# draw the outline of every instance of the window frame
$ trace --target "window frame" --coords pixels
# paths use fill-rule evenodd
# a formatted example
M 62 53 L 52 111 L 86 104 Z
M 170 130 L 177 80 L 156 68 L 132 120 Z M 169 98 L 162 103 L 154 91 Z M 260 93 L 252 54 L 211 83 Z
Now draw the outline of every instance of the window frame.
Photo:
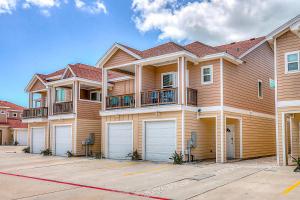
M 99 91 L 90 91 L 89 98 L 90 96 L 89 100 L 95 102 L 102 102 L 101 96 L 102 96 L 101 92 Z M 91 99 L 92 95 L 92 94 L 96 93 L 97 95 L 97 100 L 92 100 L 92 97 Z
M 61 87 L 56 87 L 55 90 L 55 102 L 58 103 L 62 103 L 66 102 L 66 89 Z M 58 101 L 57 96 L 57 91 L 59 90 L 63 90 L 64 92 L 64 99 L 62 101 Z
M 259 99 L 263 99 L 263 81 L 262 80 L 258 80 L 257 83 L 257 95 Z M 261 90 L 261 92 L 260 92 L 260 88 Z M 260 96 L 260 93 L 262 94 Z M 261 84 L 261 88 L 260 87 Z
M 18 117 L 18 114 L 17 113 L 13 113 L 13 117 L 16 118 Z
M 163 89 L 172 88 L 176 88 L 177 86 L 177 72 L 168 72 L 164 73 L 161 73 L 161 88 Z M 168 87 L 164 87 L 163 77 L 166 75 L 172 75 L 173 82 L 174 84 Z
M 285 74 L 297 73 L 300 72 L 300 51 L 292 51 L 294 52 L 289 52 L 285 53 Z M 298 65 L 298 69 L 296 70 L 289 71 L 288 68 L 288 64 L 291 63 L 295 63 L 293 62 L 288 62 L 288 56 L 293 54 L 297 54 L 298 56 L 298 62 L 297 60 Z
M 201 75 L 200 73 L 201 77 L 201 84 L 204 85 L 208 85 L 213 84 L 213 65 L 208 65 L 204 66 L 201 66 Z M 209 81 L 204 81 L 204 75 L 205 77 L 204 72 L 205 69 L 210 69 L 210 74 L 209 74 L 211 78 L 211 80 Z

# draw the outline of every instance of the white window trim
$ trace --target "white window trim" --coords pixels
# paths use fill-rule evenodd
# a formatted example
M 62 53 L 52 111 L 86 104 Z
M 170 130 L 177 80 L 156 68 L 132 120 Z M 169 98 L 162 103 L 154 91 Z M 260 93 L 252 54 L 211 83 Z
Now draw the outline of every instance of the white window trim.
M 201 84 L 204 85 L 208 85 L 213 83 L 213 65 L 209 65 L 205 66 L 202 66 L 201 69 Z M 211 74 L 211 80 L 206 82 L 204 80 L 204 73 L 203 73 L 205 68 L 206 69 L 209 68 L 211 72 L 210 76 Z
M 285 53 L 285 74 L 297 73 L 300 72 L 300 51 L 292 51 L 294 52 L 289 52 Z M 298 70 L 288 71 L 288 56 L 292 54 L 298 54 Z
M 177 72 L 168 72 L 164 73 L 161 73 L 161 88 L 164 89 L 163 82 L 163 76 L 166 75 L 172 74 L 173 75 L 173 79 L 174 85 L 173 84 L 172 88 L 176 88 L 177 86 Z
M 90 91 L 90 96 L 89 100 L 95 102 L 102 102 L 101 99 L 101 95 L 102 95 L 100 91 Z M 99 100 L 92 100 L 91 98 L 93 93 L 96 93 L 97 95 L 97 99 Z
M 259 99 L 263 99 L 263 95 L 264 97 L 263 92 L 263 81 L 262 80 L 258 80 L 257 83 L 257 95 Z M 258 94 L 260 93 L 259 90 L 259 83 L 261 83 L 261 96 Z
M 186 87 L 189 87 L 190 83 L 189 85 L 189 69 L 186 69 Z

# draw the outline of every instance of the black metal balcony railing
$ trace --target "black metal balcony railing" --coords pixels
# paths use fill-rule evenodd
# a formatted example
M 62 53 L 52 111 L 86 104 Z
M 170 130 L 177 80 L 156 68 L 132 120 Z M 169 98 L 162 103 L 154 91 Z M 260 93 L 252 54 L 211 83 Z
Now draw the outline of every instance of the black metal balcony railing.
M 187 89 L 187 105 L 197 106 L 197 91 L 196 89 L 188 88 Z
M 141 92 L 141 105 L 144 106 L 155 105 L 172 104 L 176 104 L 178 103 L 177 96 L 177 88 L 170 88 L 168 89 L 163 89 L 153 90 L 145 92 Z
M 54 115 L 63 114 L 68 114 L 73 113 L 73 102 L 71 101 L 69 102 L 64 102 L 54 103 L 53 106 L 53 113 Z
M 106 109 L 111 109 L 126 108 L 130 108 L 135 107 L 135 95 L 133 94 L 125 94 L 127 95 L 122 95 L 112 96 L 106 97 Z
M 26 109 L 23 111 L 23 119 L 38 118 L 43 118 L 48 117 L 48 108 L 46 107 L 42 107 L 38 108 L 34 108 Z

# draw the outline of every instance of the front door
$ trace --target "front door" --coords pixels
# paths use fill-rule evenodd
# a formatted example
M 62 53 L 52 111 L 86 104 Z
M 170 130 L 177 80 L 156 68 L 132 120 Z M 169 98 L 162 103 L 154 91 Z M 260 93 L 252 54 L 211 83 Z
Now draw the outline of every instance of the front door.
M 235 127 L 234 125 L 227 125 L 226 132 L 226 145 L 227 159 L 234 159 L 235 155 L 234 157 L 234 137 L 235 131 L 234 133 Z

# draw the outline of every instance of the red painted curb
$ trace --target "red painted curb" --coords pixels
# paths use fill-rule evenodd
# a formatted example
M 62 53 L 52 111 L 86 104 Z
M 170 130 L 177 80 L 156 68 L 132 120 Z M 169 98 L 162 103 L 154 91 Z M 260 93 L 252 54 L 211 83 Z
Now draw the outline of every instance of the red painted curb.
M 48 179 L 35 177 L 27 176 L 18 174 L 14 174 L 5 172 L 0 172 L 0 174 L 5 175 L 11 176 L 24 178 L 36 180 L 55 183 L 61 184 L 74 186 L 78 187 L 91 189 L 104 191 L 118 193 L 133 196 L 142 197 L 151 199 L 162 200 L 171 200 L 167 198 L 158 197 L 154 196 L 150 196 L 142 194 L 139 194 L 131 192 L 122 191 L 113 189 L 105 188 L 98 187 L 85 185 L 73 183 L 60 181 Z

